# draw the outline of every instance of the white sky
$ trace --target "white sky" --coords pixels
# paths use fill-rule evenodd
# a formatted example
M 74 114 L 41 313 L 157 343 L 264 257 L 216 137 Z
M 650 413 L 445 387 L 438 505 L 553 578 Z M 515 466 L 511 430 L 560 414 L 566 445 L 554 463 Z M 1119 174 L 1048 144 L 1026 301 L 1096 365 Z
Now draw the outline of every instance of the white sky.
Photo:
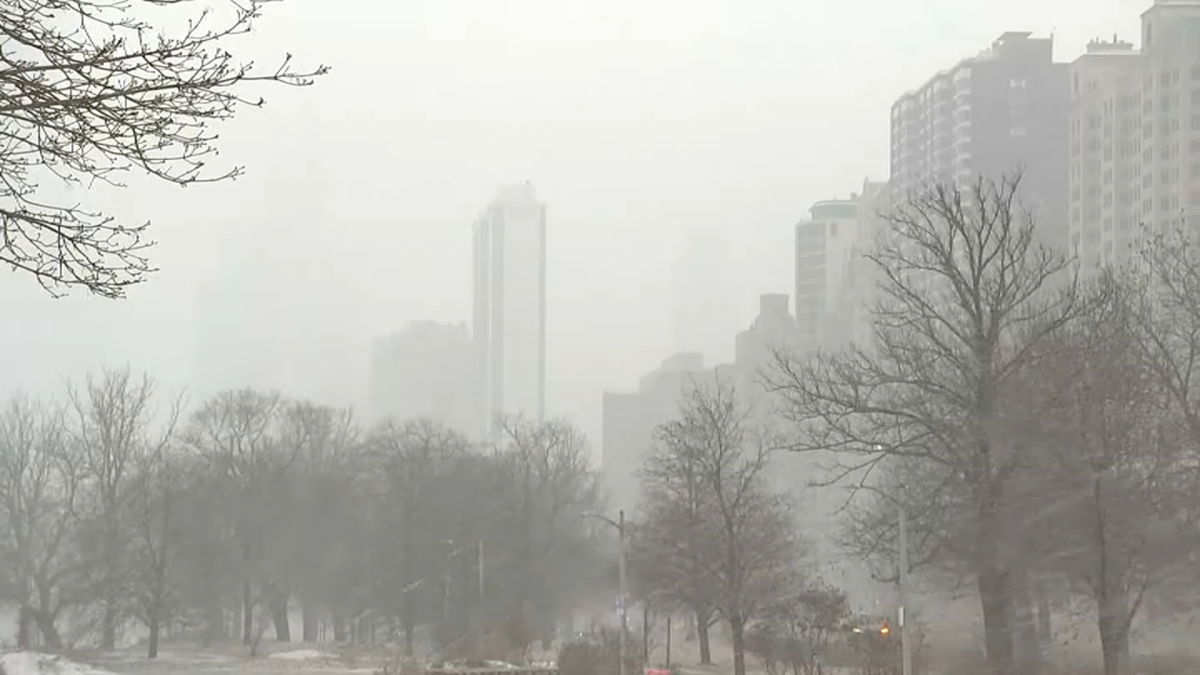
M 712 361 L 730 359 L 735 332 L 753 320 L 760 292 L 791 292 L 791 228 L 813 201 L 856 193 L 865 177 L 887 178 L 889 105 L 897 96 L 1012 29 L 1056 34 L 1058 60 L 1074 59 L 1094 35 L 1137 39 L 1138 16 L 1150 0 L 857 0 L 351 0 L 289 0 L 269 8 L 255 35 L 230 47 L 265 60 L 289 50 L 304 64 L 328 62 L 335 71 L 310 90 L 267 89 L 268 108 L 247 111 L 223 133 L 222 160 L 247 165 L 248 175 L 235 183 L 179 189 L 137 181 L 125 192 L 79 195 L 130 220 L 153 220 L 160 274 L 119 303 L 79 295 L 53 302 L 29 279 L 0 271 L 0 390 L 45 388 L 106 363 L 156 371 L 170 387 L 188 383 L 197 396 L 218 387 L 253 384 L 334 403 L 363 403 L 367 342 L 414 319 L 465 321 L 470 317 L 470 223 L 502 183 L 532 180 L 549 208 L 549 408 L 577 419 L 598 444 L 601 392 L 627 388 L 673 350 L 701 347 Z M 725 293 L 696 310 L 676 307 L 694 280 L 709 275 Z M 198 350 L 199 341 L 220 345 L 219 359 Z M 712 264 L 711 249 L 724 250 L 725 264 Z

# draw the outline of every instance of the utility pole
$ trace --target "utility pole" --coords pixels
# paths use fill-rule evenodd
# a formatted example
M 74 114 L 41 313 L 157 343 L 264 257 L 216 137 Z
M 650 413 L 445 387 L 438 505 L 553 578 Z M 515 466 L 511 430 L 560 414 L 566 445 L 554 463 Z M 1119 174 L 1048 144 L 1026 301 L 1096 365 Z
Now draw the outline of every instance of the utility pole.
M 626 608 L 627 589 L 626 584 L 626 553 L 625 518 L 624 510 L 620 510 L 617 526 L 620 546 L 618 568 L 619 598 L 618 596 L 619 626 L 618 661 L 617 675 L 624 675 L 625 665 L 627 623 Z
M 618 562 L 618 597 L 617 601 L 619 621 L 618 636 L 618 652 L 617 675 L 625 675 L 626 636 L 627 628 L 626 602 L 627 594 L 626 567 L 627 542 L 625 520 L 625 513 L 621 509 L 617 521 L 595 512 L 587 512 L 581 515 L 600 520 L 615 528 L 618 534 L 620 548 Z
M 899 574 L 900 592 L 900 603 L 898 615 L 901 642 L 902 670 L 902 675 L 912 675 L 912 657 L 907 622 L 906 612 L 909 596 L 909 565 L 907 533 L 907 517 L 905 507 L 899 506 L 899 544 L 900 570 Z

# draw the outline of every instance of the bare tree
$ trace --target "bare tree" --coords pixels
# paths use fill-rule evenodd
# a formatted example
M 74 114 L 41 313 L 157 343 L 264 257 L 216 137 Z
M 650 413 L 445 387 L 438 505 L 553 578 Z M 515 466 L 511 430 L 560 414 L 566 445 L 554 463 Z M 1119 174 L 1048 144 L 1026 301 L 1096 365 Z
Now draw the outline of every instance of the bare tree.
M 1200 248 L 1194 234 L 1190 231 L 1177 230 L 1150 236 L 1138 253 L 1144 302 L 1139 305 L 1139 327 L 1143 356 L 1166 393 L 1173 408 L 1185 424 L 1194 444 L 1200 445 Z
M 3 506 L 7 567 L 13 577 L 10 584 L 19 607 L 18 646 L 30 648 L 32 624 L 36 624 L 46 648 L 59 651 L 63 645 L 55 623 L 63 608 L 76 600 L 74 586 L 84 570 L 73 546 L 78 524 L 78 510 L 84 474 L 83 461 L 67 432 L 63 409 L 17 395 L 10 400 L 0 417 L 0 502 Z
M 135 3 L 119 0 L 13 0 L 0 9 L 0 177 L 0 263 L 34 276 L 51 293 L 60 294 L 73 285 L 106 297 L 118 297 L 153 270 L 146 257 L 146 224 L 126 225 L 107 215 L 49 195 L 45 181 L 87 188 L 98 182 L 122 187 L 123 176 L 135 170 L 180 185 L 234 178 L 243 172 L 240 167 L 212 171 L 208 165 L 217 153 L 214 123 L 233 117 L 242 105 L 260 106 L 263 99 L 248 98 L 250 84 L 268 82 L 304 87 L 329 69 L 294 70 L 289 54 L 273 69 L 259 69 L 237 59 L 228 48 L 234 39 L 251 33 L 267 0 L 230 1 L 190 16 L 174 34 L 144 18 L 152 16 L 166 26 L 181 19 L 178 0 Z
M 707 483 L 702 479 L 699 461 L 690 453 L 681 453 L 664 438 L 657 438 L 641 470 L 642 490 L 642 517 L 636 525 L 637 536 L 633 539 L 631 549 L 631 570 L 637 583 L 649 594 L 671 604 L 680 604 L 694 615 L 702 665 L 712 665 L 709 630 L 717 619 L 718 592 L 712 568 L 720 549 Z
M 288 598 L 293 590 L 299 595 L 302 605 L 302 639 L 306 642 L 316 642 L 318 623 L 317 604 L 321 598 L 328 599 L 328 573 L 335 560 L 339 535 L 336 529 L 345 525 L 344 509 L 352 491 L 350 482 L 353 456 L 361 439 L 351 411 L 305 402 L 298 402 L 289 406 L 282 422 L 282 443 L 299 453 L 289 478 L 290 489 L 286 503 L 276 505 L 277 529 L 282 533 L 271 554 L 277 560 L 269 566 L 278 572 L 268 594 L 277 635 L 288 632 Z
M 774 445 L 766 430 L 752 424 L 749 410 L 738 402 L 733 388 L 722 381 L 710 387 L 695 385 L 682 401 L 677 418 L 662 425 L 656 433 L 657 446 L 648 465 L 646 488 L 651 496 L 665 483 L 685 484 L 695 480 L 700 504 L 694 509 L 709 534 L 697 535 L 696 530 L 685 532 L 663 556 L 676 555 L 695 542 L 707 559 L 699 562 L 698 581 L 711 583 L 715 591 L 714 606 L 731 628 L 735 675 L 745 674 L 745 628 L 767 602 L 789 593 L 796 576 L 799 551 L 789 501 L 768 489 L 767 473 Z M 691 496 L 689 487 L 673 490 L 685 500 Z M 692 507 L 683 503 L 681 511 L 685 513 Z
M 1155 375 L 1162 372 L 1147 356 L 1142 337 L 1147 329 L 1141 310 L 1147 293 L 1136 277 L 1109 271 L 1096 280 L 1092 293 L 1099 298 L 1077 324 L 1064 331 L 1054 360 L 1039 372 L 1040 390 L 1047 393 L 1037 404 L 1051 421 L 1047 451 L 1029 488 L 1053 496 L 1041 511 L 1054 533 L 1043 546 L 1052 566 L 1066 575 L 1073 585 L 1096 604 L 1105 675 L 1118 675 L 1128 668 L 1130 628 L 1152 586 L 1172 584 L 1188 566 L 1198 543 L 1193 510 L 1187 507 L 1195 493 L 1195 469 L 1187 438 L 1186 419 L 1174 414 L 1169 391 Z
M 147 658 L 153 659 L 158 657 L 161 627 L 169 621 L 178 604 L 182 584 L 179 561 L 182 553 L 183 525 L 182 511 L 188 507 L 188 479 L 195 478 L 195 463 L 183 456 L 154 452 L 139 456 L 134 467 L 129 508 L 130 518 L 130 563 L 133 573 L 132 593 L 137 603 L 135 611 L 148 628 Z
M 513 546 L 507 553 L 508 572 L 513 580 L 508 630 L 511 646 L 524 653 L 537 638 L 547 642 L 552 639 L 554 621 L 576 587 L 579 576 L 573 569 L 577 550 L 583 545 L 578 526 L 584 514 L 599 506 L 599 483 L 597 475 L 591 469 L 587 438 L 578 428 L 564 420 L 536 422 L 519 418 L 508 418 L 502 421 L 502 441 L 493 458 L 507 486 L 497 491 L 512 499 L 504 528 L 514 534 Z
M 390 578 L 390 587 L 401 589 L 394 609 L 400 616 L 404 638 L 406 655 L 411 656 L 420 614 L 419 603 L 427 595 L 429 578 L 433 576 L 442 542 L 450 538 L 439 526 L 439 492 L 446 488 L 443 482 L 453 460 L 468 451 L 467 442 L 457 433 L 429 419 L 419 419 L 404 423 L 389 420 L 373 430 L 368 439 L 368 448 L 383 484 L 377 493 L 387 515 L 383 523 L 382 540 L 396 544 L 383 550 L 389 564 L 386 568 L 398 572 L 398 578 Z
M 1019 176 L 995 182 L 980 180 L 970 189 L 940 184 L 913 196 L 888 219 L 892 237 L 881 241 L 870 257 L 878 274 L 880 300 L 873 309 L 874 343 L 812 358 L 780 353 L 769 382 L 784 402 L 782 412 L 792 422 L 794 451 L 833 453 L 836 465 L 830 482 L 846 481 L 857 488 L 874 488 L 875 470 L 898 462 L 916 465 L 911 474 L 931 479 L 918 489 L 925 498 L 962 504 L 960 537 L 955 542 L 979 587 L 988 657 L 993 673 L 1010 673 L 1014 659 L 1013 614 L 1014 532 L 1009 489 L 1037 440 L 1027 435 L 1030 410 L 1011 405 L 1010 383 L 1037 368 L 1048 354 L 1047 343 L 1083 309 L 1067 262 L 1058 254 L 1035 243 L 1033 218 L 1016 204 Z M 905 503 L 903 494 L 888 497 Z
M 270 524 L 272 503 L 284 483 L 291 459 L 280 449 L 279 424 L 283 403 L 279 395 L 246 389 L 220 393 L 193 414 L 187 437 L 208 461 L 210 471 L 222 490 L 223 510 L 236 539 L 242 563 L 242 641 L 249 646 L 254 636 L 255 596 L 253 586 L 259 573 L 264 549 L 271 534 Z
M 128 367 L 117 370 L 103 370 L 98 377 L 89 376 L 83 393 L 72 387 L 68 387 L 68 397 L 75 417 L 70 429 L 80 448 L 87 479 L 92 551 L 85 554 L 95 557 L 99 598 L 103 605 L 101 647 L 109 650 L 115 647 L 117 625 L 122 617 L 122 602 L 126 592 L 128 567 L 122 557 L 128 543 L 122 527 L 135 465 L 146 454 L 158 453 L 173 432 L 180 405 L 178 399 L 167 413 L 163 435 L 151 439 L 151 428 L 156 411 L 154 407 L 155 382 L 147 373 L 136 379 Z

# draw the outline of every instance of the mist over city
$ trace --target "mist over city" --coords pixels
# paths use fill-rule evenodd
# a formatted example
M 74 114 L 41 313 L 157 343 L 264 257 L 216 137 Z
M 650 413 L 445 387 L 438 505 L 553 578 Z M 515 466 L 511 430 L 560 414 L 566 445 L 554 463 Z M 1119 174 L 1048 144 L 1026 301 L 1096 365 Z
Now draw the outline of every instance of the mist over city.
M 1200 0 L 1057 0 L 801 3 L 778 0 L 360 0 L 0 0 L 0 577 L 0 675 L 1180 675 L 1200 668 L 1200 200 Z

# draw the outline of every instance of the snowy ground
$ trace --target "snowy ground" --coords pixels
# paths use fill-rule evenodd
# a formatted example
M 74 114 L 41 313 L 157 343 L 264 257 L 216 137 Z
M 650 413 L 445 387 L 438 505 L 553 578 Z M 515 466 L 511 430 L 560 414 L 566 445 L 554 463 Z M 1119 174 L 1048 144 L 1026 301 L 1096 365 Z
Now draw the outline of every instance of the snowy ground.
M 352 656 L 308 648 L 292 647 L 277 647 L 255 658 L 249 658 L 241 645 L 223 650 L 219 648 L 208 649 L 171 647 L 162 651 L 156 660 L 145 659 L 144 648 L 107 654 L 80 655 L 80 659 L 97 665 L 103 671 L 91 672 L 60 672 L 18 673 L 6 672 L 0 675 L 104 675 L 104 671 L 117 675 L 230 675 L 248 673 L 271 675 L 373 675 L 379 659 L 368 655 Z

